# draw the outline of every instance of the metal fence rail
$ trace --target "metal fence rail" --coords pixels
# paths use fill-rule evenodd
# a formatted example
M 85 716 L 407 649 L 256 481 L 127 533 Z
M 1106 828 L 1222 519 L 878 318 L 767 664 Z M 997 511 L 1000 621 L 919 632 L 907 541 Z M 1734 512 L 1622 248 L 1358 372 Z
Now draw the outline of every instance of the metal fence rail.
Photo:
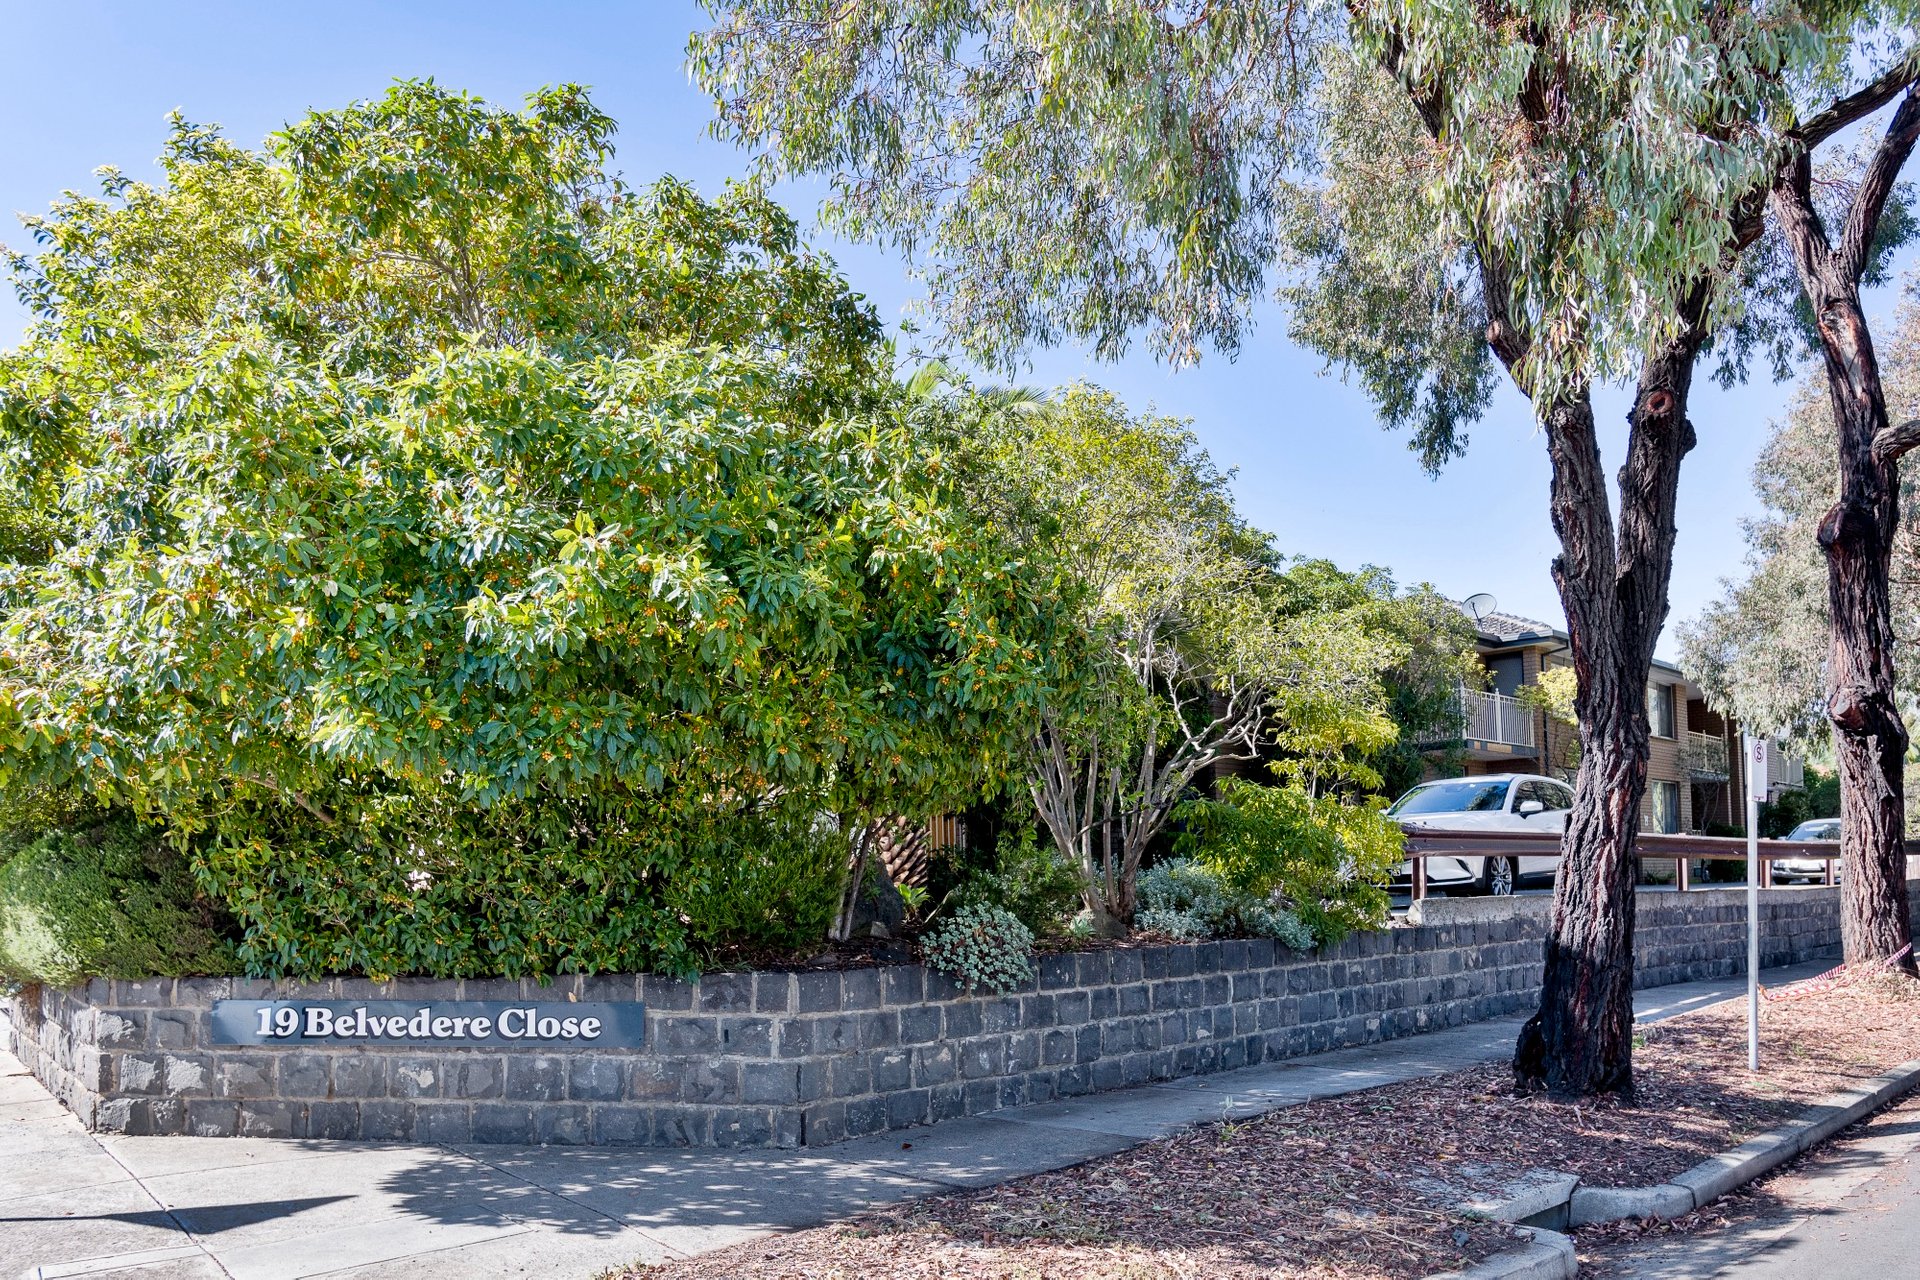
M 1405 832 L 1406 851 L 1412 867 L 1413 898 L 1420 899 L 1427 895 L 1426 859 L 1430 857 L 1491 856 L 1557 856 L 1560 851 L 1560 834 L 1507 831 L 1442 831 L 1424 828 Z M 1747 859 L 1747 844 L 1744 838 L 1670 834 L 1643 834 L 1637 838 L 1636 851 L 1642 858 L 1674 859 L 1676 868 L 1676 889 L 1687 892 L 1691 887 L 1690 862 Z M 1772 887 L 1771 863 L 1787 859 L 1817 860 L 1824 864 L 1823 884 L 1835 884 L 1835 864 L 1842 857 L 1838 843 L 1826 841 L 1759 840 L 1758 845 L 1762 886 Z M 1908 856 L 1920 856 L 1920 841 L 1907 841 Z

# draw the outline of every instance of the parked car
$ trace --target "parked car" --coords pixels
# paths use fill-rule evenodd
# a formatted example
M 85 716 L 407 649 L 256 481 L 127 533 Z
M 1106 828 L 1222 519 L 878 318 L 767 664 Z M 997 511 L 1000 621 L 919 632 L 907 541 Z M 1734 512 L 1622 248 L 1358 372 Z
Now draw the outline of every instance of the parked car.
M 1795 881 L 1806 883 L 1823 882 L 1825 878 L 1825 862 L 1810 858 L 1785 858 L 1772 861 L 1772 874 L 1774 882 Z M 1840 838 L 1840 820 L 1836 818 L 1810 819 L 1798 825 L 1784 838 L 1790 841 L 1838 842 Z M 1840 861 L 1836 859 L 1834 865 L 1836 880 L 1841 872 Z
M 1407 830 L 1509 831 L 1559 834 L 1574 800 L 1570 785 L 1540 775 L 1498 774 L 1437 780 L 1421 784 L 1402 795 L 1385 811 Z M 1426 868 L 1429 887 L 1470 890 L 1503 896 L 1528 883 L 1552 883 L 1559 864 L 1558 852 L 1551 855 L 1427 857 Z M 1405 862 L 1395 884 L 1411 884 L 1412 860 Z

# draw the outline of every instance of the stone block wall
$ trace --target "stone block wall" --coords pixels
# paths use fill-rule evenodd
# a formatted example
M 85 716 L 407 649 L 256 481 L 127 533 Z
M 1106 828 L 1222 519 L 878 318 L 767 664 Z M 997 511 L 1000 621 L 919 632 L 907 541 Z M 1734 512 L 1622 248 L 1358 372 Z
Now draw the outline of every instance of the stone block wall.
M 1636 904 L 1636 986 L 1645 988 L 1745 972 L 1747 925 L 1745 888 L 1695 889 L 1684 894 L 1668 891 L 1641 891 Z M 1759 891 L 1761 966 L 1768 969 L 1841 953 L 1838 888 L 1794 887 Z M 1418 926 L 1465 927 L 1497 918 L 1522 918 L 1533 936 L 1543 942 L 1552 906 L 1551 896 L 1525 894 L 1510 898 L 1432 898 L 1413 905 L 1408 921 Z M 1908 882 L 1916 930 L 1920 930 L 1920 882 Z
M 836 971 L 715 973 L 691 983 L 652 976 L 568 977 L 548 985 L 506 980 L 280 983 L 243 979 L 96 980 L 78 988 L 26 991 L 12 1000 L 8 1047 L 92 1128 L 114 1132 L 460 1142 L 800 1147 L 1030 1103 L 1250 1065 L 1522 1012 L 1537 999 L 1548 898 L 1422 902 L 1410 923 L 1303 956 L 1265 941 L 1230 941 L 1044 955 L 1026 989 L 1004 996 L 966 994 L 918 964 Z M 648 1009 L 645 1048 L 550 1052 L 528 1049 L 219 1046 L 209 1042 L 210 1006 L 222 998 L 643 1001 Z M 1642 986 L 1731 974 L 1744 964 L 1743 892 L 1642 893 L 1637 938 Z M 1810 887 L 1762 893 L 1767 965 L 1791 963 L 1838 952 L 1837 891 Z

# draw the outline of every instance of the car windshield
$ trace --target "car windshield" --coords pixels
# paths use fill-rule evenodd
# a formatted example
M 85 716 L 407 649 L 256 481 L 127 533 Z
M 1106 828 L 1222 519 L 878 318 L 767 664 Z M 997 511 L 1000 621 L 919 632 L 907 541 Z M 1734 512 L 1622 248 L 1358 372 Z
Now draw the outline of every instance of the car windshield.
M 1423 785 L 1405 794 L 1387 810 L 1388 814 L 1399 816 L 1423 814 L 1495 811 L 1503 809 L 1510 780 L 1459 779 Z
M 1837 819 L 1804 821 L 1785 837 L 1790 840 L 1834 840 L 1839 838 L 1839 823 Z

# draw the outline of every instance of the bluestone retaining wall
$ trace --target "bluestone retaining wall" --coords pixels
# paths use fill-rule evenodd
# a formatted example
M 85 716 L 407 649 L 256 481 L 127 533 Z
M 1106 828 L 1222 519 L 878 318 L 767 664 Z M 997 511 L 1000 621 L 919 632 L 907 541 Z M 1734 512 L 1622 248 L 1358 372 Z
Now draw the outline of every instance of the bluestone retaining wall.
M 1413 922 L 1304 956 L 1260 940 L 1157 946 L 1039 957 L 1037 978 L 1014 995 L 967 995 L 919 964 L 833 971 L 713 973 L 691 983 L 651 976 L 568 977 L 548 985 L 504 980 L 282 983 L 243 979 L 96 980 L 78 988 L 29 990 L 12 999 L 8 1047 L 92 1129 L 130 1133 L 661 1146 L 796 1146 L 1389 1039 L 1526 1010 L 1538 997 L 1548 897 L 1436 899 L 1417 905 Z M 217 998 L 644 1001 L 646 1047 L 557 1053 L 492 1049 L 275 1048 L 210 1044 L 209 1009 Z M 1745 962 L 1744 890 L 1640 894 L 1636 937 L 1641 986 L 1735 974 Z M 1771 967 L 1837 954 L 1839 944 L 1837 890 L 1806 888 L 1762 891 L 1764 963 Z

